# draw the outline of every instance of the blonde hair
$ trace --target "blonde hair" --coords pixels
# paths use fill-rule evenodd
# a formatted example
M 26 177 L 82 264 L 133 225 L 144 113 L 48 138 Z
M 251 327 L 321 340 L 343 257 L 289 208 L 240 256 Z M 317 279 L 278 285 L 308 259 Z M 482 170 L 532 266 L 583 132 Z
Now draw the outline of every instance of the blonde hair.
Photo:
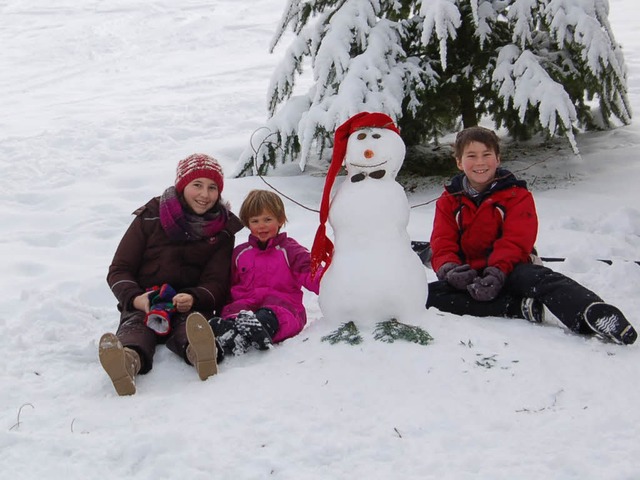
M 239 214 L 240 219 L 245 226 L 248 226 L 250 217 L 260 216 L 263 212 L 267 211 L 274 215 L 280 224 L 286 223 L 287 219 L 284 205 L 280 197 L 276 194 L 267 190 L 260 190 L 256 189 L 250 191 L 247 195 L 241 206 Z

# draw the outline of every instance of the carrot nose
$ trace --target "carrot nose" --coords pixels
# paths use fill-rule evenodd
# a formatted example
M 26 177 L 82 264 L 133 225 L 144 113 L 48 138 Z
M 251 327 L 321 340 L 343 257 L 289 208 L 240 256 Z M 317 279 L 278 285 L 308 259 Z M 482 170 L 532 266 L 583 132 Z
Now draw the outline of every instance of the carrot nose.
M 373 158 L 375 154 L 373 150 L 368 149 L 364 151 L 364 157 L 368 159 Z

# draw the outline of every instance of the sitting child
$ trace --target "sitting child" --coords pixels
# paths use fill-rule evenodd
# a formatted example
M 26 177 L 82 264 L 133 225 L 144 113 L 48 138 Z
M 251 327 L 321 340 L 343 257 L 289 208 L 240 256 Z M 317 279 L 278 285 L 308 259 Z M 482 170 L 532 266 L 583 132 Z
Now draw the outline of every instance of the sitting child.
M 107 281 L 118 302 L 120 321 L 116 333 L 107 332 L 101 338 L 99 344 L 99 359 L 119 395 L 131 395 L 136 392 L 135 379 L 138 374 L 147 374 L 152 368 L 156 345 L 163 344 L 195 368 L 200 379 L 204 380 L 217 372 L 214 335 L 200 311 L 208 315 L 222 307 L 229 286 L 230 263 L 236 234 L 243 226 L 221 198 L 224 182 L 222 168 L 214 158 L 203 154 L 194 154 L 177 163 L 175 184 L 134 212 L 135 217 L 118 246 L 109 269 Z
M 454 177 L 437 202 L 431 241 L 432 254 L 431 263 L 439 281 L 430 284 L 427 306 L 461 315 L 518 317 L 541 323 L 545 305 L 571 331 L 583 334 L 595 334 L 619 344 L 634 344 L 638 334 L 619 309 L 606 303 L 597 295 L 568 277 L 532 261 L 538 225 L 534 200 L 525 183 L 507 170 L 500 168 L 500 150 L 498 137 L 493 131 L 480 127 L 470 127 L 458 133 L 454 147 L 457 166 L 463 173 Z
M 250 231 L 248 241 L 236 247 L 232 254 L 230 303 L 223 308 L 221 317 L 214 317 L 209 321 L 218 342 L 218 361 L 222 360 L 224 354 L 243 354 L 251 347 L 265 351 L 274 343 L 280 342 L 299 333 L 306 323 L 306 313 L 303 303 L 302 286 L 318 294 L 320 274 L 313 279 L 310 270 L 310 252 L 280 230 L 287 220 L 283 203 L 279 196 L 267 190 L 252 190 L 244 200 L 239 213 L 240 220 Z

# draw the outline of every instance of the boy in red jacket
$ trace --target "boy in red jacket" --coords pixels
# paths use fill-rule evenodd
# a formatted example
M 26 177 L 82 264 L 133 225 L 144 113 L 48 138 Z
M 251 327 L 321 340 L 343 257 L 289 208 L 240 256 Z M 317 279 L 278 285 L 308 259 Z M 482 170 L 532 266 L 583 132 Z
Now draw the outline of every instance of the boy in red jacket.
M 597 295 L 568 277 L 532 261 L 538 225 L 534 201 L 523 180 L 518 180 L 510 171 L 500 168 L 500 141 L 494 132 L 482 127 L 471 127 L 460 132 L 456 138 L 454 150 L 457 166 L 463 173 L 454 177 L 437 202 L 431 241 L 432 256 L 431 263 L 439 281 L 430 284 L 427 306 L 460 315 L 517 317 L 541 323 L 545 305 L 568 329 L 581 334 L 596 334 L 608 340 L 622 344 L 633 344 L 638 335 L 620 310 L 606 303 Z

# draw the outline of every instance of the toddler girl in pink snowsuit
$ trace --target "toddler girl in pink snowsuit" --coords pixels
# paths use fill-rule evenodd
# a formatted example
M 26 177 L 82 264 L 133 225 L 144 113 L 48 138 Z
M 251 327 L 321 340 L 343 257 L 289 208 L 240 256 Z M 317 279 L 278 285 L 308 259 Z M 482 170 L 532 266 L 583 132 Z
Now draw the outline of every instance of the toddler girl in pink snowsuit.
M 266 350 L 273 344 L 294 336 L 302 330 L 306 323 L 306 313 L 303 303 L 302 287 L 318 294 L 320 274 L 312 277 L 310 269 L 310 254 L 308 250 L 280 230 L 287 220 L 283 203 L 279 196 L 267 190 L 252 190 L 244 200 L 239 213 L 240 220 L 251 232 L 247 242 L 235 247 L 232 256 L 230 302 L 221 311 L 221 318 L 215 317 L 210 320 L 218 345 L 218 362 L 228 353 L 236 355 L 244 353 L 252 346 L 260 350 Z

